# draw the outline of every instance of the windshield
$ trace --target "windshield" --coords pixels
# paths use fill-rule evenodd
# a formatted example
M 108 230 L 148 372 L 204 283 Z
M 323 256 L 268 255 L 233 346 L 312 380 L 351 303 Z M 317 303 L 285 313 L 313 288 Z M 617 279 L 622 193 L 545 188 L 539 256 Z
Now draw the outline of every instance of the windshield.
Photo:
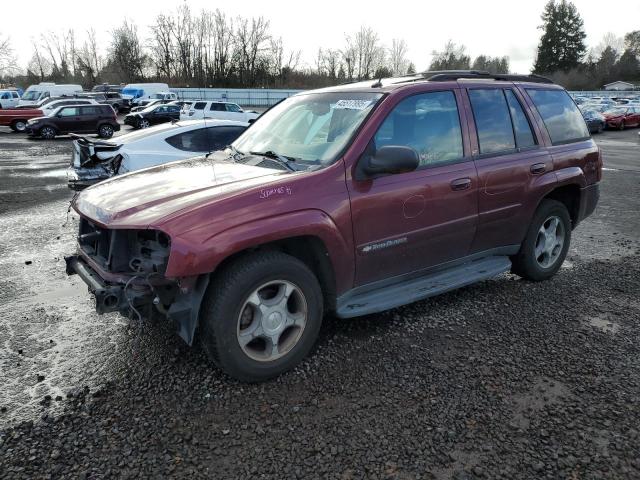
M 335 161 L 354 133 L 381 97 L 381 93 L 337 92 L 329 93 L 312 93 L 294 96 L 282 102 L 267 112 L 249 129 L 234 142 L 233 146 L 242 153 L 259 152 L 276 152 L 278 155 L 316 164 L 327 165 Z
M 38 99 L 40 96 L 42 92 L 34 90 L 32 90 L 25 92 L 25 93 L 22 97 L 23 100 L 33 101 Z

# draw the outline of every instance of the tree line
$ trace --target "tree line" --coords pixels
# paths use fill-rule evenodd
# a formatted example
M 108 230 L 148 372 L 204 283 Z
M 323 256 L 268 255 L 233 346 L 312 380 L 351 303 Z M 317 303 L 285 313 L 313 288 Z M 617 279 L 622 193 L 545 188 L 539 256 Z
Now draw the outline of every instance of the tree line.
M 231 17 L 219 9 L 194 12 L 184 2 L 172 14 L 160 14 L 153 21 L 146 36 L 141 35 L 136 24 L 126 21 L 110 31 L 110 39 L 106 48 L 102 48 L 93 29 L 81 33 L 71 29 L 60 32 L 44 32 L 33 43 L 33 52 L 25 73 L 20 73 L 8 37 L 0 35 L 0 80 L 24 84 L 52 81 L 60 83 L 79 83 L 86 87 L 101 83 L 127 83 L 147 81 L 161 81 L 176 86 L 202 87 L 285 88 L 313 88 L 360 80 L 412 74 L 416 72 L 415 64 L 408 59 L 408 45 L 404 39 L 394 38 L 389 45 L 382 42 L 377 32 L 366 26 L 345 36 L 341 46 L 318 49 L 310 63 L 303 63 L 301 50 L 287 46 L 282 38 L 271 31 L 270 22 L 263 17 Z M 608 33 L 599 45 L 587 51 L 583 22 L 576 7 L 568 0 L 549 0 L 542 14 L 541 36 L 532 72 L 549 76 L 569 89 L 596 89 L 613 80 L 636 81 L 640 79 L 640 30 L 627 33 L 623 38 Z M 480 55 L 472 59 L 465 47 L 450 40 L 439 50 L 433 50 L 429 70 L 466 69 L 485 70 L 494 73 L 510 72 L 509 57 Z

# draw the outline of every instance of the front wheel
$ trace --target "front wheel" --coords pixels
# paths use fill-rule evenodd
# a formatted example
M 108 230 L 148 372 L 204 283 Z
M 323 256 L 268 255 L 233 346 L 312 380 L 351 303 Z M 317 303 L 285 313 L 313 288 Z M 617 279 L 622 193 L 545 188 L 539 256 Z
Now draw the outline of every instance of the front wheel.
M 56 134 L 56 132 L 54 128 L 47 126 L 45 126 L 41 128 L 39 133 L 42 138 L 44 139 L 51 140 L 55 138 Z
M 26 121 L 22 120 L 17 120 L 13 122 L 12 123 L 10 127 L 13 131 L 17 132 L 22 133 L 26 131 L 27 123 Z
M 143 118 L 138 121 L 138 128 L 141 129 L 149 128 L 150 124 L 149 120 Z
M 511 258 L 512 262 L 512 271 L 523 278 L 534 281 L 546 280 L 553 276 L 559 269 L 564 261 L 570 244 L 571 232 L 571 220 L 566 206 L 562 203 L 555 200 L 545 199 L 537 209 L 518 254 Z
M 302 262 L 296 258 L 280 252 L 259 252 L 239 259 L 218 275 L 208 288 L 200 314 L 201 341 L 209 357 L 226 373 L 239 380 L 249 382 L 265 381 L 295 367 L 311 350 L 318 336 L 323 314 L 323 296 L 318 282 L 312 271 Z
M 621 121 L 618 127 L 619 130 L 622 131 L 626 128 L 625 127 L 624 121 Z

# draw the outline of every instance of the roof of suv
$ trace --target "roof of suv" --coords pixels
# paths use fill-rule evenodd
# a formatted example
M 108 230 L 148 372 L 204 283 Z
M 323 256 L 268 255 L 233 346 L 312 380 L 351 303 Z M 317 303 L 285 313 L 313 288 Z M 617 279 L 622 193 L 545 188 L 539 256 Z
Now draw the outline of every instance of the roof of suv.
M 405 76 L 361 81 L 324 88 L 316 91 L 327 92 L 335 92 L 347 90 L 369 91 L 388 92 L 405 87 L 426 83 L 431 84 L 462 81 L 490 83 L 496 82 L 507 83 L 545 84 L 553 88 L 562 88 L 549 79 L 538 75 L 490 74 L 490 72 L 469 70 L 452 70 L 450 71 L 440 71 L 424 72 Z

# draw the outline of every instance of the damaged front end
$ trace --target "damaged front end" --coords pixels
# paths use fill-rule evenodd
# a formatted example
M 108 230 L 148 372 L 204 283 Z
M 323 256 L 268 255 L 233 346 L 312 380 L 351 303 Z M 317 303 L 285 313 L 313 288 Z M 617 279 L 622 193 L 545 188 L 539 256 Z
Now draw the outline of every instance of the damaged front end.
M 157 312 L 177 322 L 180 336 L 190 345 L 192 344 L 201 301 L 208 283 L 208 276 L 194 277 L 168 278 L 164 275 L 168 263 L 171 245 L 170 237 L 158 230 L 133 230 L 101 228 L 85 218 L 81 218 L 78 239 L 78 253 L 65 258 L 67 275 L 78 274 L 87 285 L 90 292 L 95 296 L 97 314 L 116 312 L 130 318 L 136 315 L 146 320 Z
M 118 174 L 124 157 L 118 153 L 122 145 L 104 141 L 95 140 L 71 134 L 74 139 L 73 146 L 73 152 L 70 166 L 67 171 L 68 187 L 75 191 L 79 191 L 101 181 L 112 177 Z

